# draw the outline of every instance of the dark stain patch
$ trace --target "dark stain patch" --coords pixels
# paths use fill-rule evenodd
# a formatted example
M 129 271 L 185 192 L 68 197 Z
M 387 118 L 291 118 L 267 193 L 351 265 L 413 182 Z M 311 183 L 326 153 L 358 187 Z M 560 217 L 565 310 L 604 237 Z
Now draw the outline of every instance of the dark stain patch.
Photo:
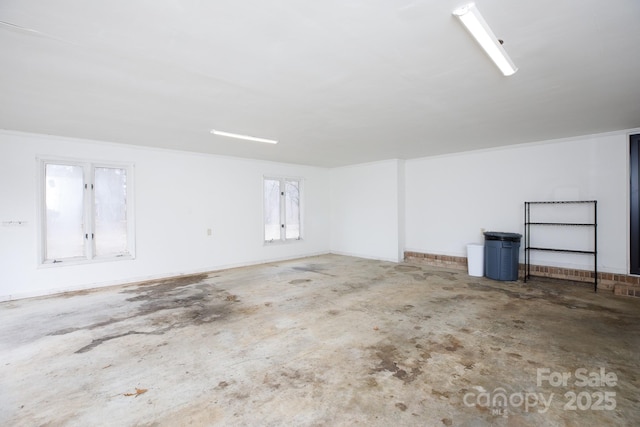
M 376 372 L 384 371 L 395 372 L 399 369 L 396 362 L 393 360 L 396 355 L 396 347 L 389 345 L 383 345 L 376 348 L 376 352 L 375 354 L 380 360 L 378 367 L 375 371 Z
M 395 346 L 389 345 L 381 345 L 376 347 L 370 348 L 375 351 L 375 355 L 379 360 L 378 366 L 371 372 L 380 372 L 387 371 L 393 373 L 393 376 L 403 381 L 405 384 L 413 382 L 422 372 L 418 366 L 408 367 L 407 368 L 410 372 L 398 366 L 397 360 L 401 359 Z
M 182 322 L 173 325 L 173 326 L 182 327 L 190 325 L 188 324 L 199 325 L 207 324 L 226 316 L 230 312 L 225 306 L 212 306 L 201 304 L 203 305 L 197 305 L 184 313 L 182 317 Z
M 327 315 L 328 314 L 332 316 L 338 315 L 340 312 L 337 310 L 331 310 L 327 311 Z
M 52 332 L 46 335 L 51 336 L 64 335 L 70 333 L 80 330 L 82 330 L 82 328 L 67 328 Z
M 461 363 L 465 370 L 474 370 L 472 369 L 476 366 L 475 365 L 473 362 L 469 361 L 463 361 Z
M 238 400 L 244 400 L 249 398 L 251 396 L 247 393 L 236 393 L 232 394 L 232 397 Z
M 443 338 L 445 338 L 445 342 L 441 342 L 430 340 L 426 341 L 426 349 L 432 352 L 444 353 L 449 352 L 455 352 L 464 347 L 461 342 L 457 338 L 450 334 L 446 334 Z
M 76 353 L 83 353 L 89 351 L 107 341 L 130 335 L 161 335 L 172 329 L 203 325 L 228 317 L 233 312 L 231 303 L 240 303 L 238 297 L 203 281 L 208 280 L 208 275 L 203 274 L 147 282 L 122 291 L 125 294 L 138 294 L 125 300 L 131 303 L 141 303 L 132 307 L 128 316 L 110 318 L 81 327 L 61 329 L 48 335 L 61 335 L 70 333 L 80 330 L 92 330 L 136 318 L 147 316 L 153 316 L 146 322 L 151 326 L 157 327 L 155 331 L 149 332 L 130 331 L 123 333 L 109 335 L 95 339 L 89 344 L 79 349 Z M 242 308 L 237 311 L 241 312 Z
M 475 407 L 482 412 L 485 413 L 489 412 L 489 408 L 487 406 L 481 405 L 478 403 L 476 403 Z
M 517 353 L 507 353 L 508 356 L 513 357 L 517 359 L 522 359 L 522 355 L 521 355 Z
M 449 427 L 453 425 L 453 421 L 451 419 L 447 418 L 443 418 L 441 421 L 445 426 Z
M 397 371 L 392 375 L 395 377 L 403 381 L 405 384 L 413 382 L 422 372 L 419 368 L 415 367 L 413 367 L 412 369 L 411 367 L 411 372 L 409 373 L 403 369 L 399 369 L 398 367 Z
M 335 275 L 324 272 L 327 268 L 328 267 L 322 264 L 307 264 L 309 265 L 302 266 L 298 266 L 292 267 L 294 271 L 295 270 L 298 271 L 315 273 L 332 277 L 336 277 Z
M 449 399 L 451 394 L 450 392 L 445 391 L 441 391 L 434 389 L 433 388 L 431 394 L 441 399 Z
M 445 337 L 449 340 L 448 345 L 445 344 L 445 350 L 453 352 L 457 351 L 459 349 L 464 348 L 460 341 L 452 335 L 448 335 Z
M 513 320 L 514 323 L 519 324 L 523 324 L 526 322 L 521 320 L 515 319 L 517 320 Z
M 420 356 L 423 360 L 427 360 L 431 358 L 431 354 L 428 352 L 422 352 L 421 354 L 420 352 Z
M 399 409 L 404 412 L 405 411 L 407 410 L 407 406 L 403 403 L 401 402 L 399 402 L 395 404 L 395 407 Z
M 221 381 L 220 383 L 219 381 L 217 388 L 219 389 L 223 389 L 229 386 L 229 384 L 225 381 Z
M 365 384 L 367 387 L 374 388 L 378 387 L 379 384 L 378 383 L 375 378 L 371 377 L 369 377 L 365 380 Z
M 206 274 L 196 274 L 198 275 L 182 276 L 173 278 L 150 281 L 139 284 L 133 289 L 128 289 L 122 292 L 124 293 L 131 293 L 164 294 L 173 291 L 205 281 L 209 276 Z M 147 300 L 147 296 L 143 294 L 126 300 L 128 301 Z
M 127 320 L 135 316 L 126 316 L 128 317 L 116 318 L 110 318 L 106 320 L 98 322 L 92 324 L 87 326 L 71 328 L 67 328 L 52 332 L 46 335 L 50 336 L 63 335 L 77 331 L 82 330 L 91 330 L 102 327 L 106 326 L 126 320 Z
M 288 283 L 293 285 L 305 283 L 311 282 L 311 279 L 296 279 L 288 282 Z
M 130 335 L 160 335 L 165 332 L 147 332 L 129 331 L 125 333 L 109 336 L 93 340 L 90 344 L 76 351 L 77 354 L 87 352 L 91 350 L 104 342 Z
M 263 379 L 263 383 L 271 389 L 276 390 L 280 388 L 281 384 L 273 379 L 269 373 L 266 373 Z
M 231 312 L 231 306 L 228 304 L 240 302 L 235 295 L 227 295 L 215 298 L 210 293 L 203 291 L 197 291 L 192 295 L 181 298 L 168 298 L 164 295 L 154 295 L 152 299 L 147 300 L 139 309 L 138 316 L 156 314 L 167 311 L 167 315 L 158 319 L 164 323 L 168 323 L 174 327 L 183 327 L 194 323 L 198 325 L 211 322 L 228 316 Z
M 279 382 L 284 382 L 287 388 L 291 388 L 300 389 L 310 385 L 325 383 L 322 379 L 318 378 L 314 372 L 302 371 L 295 369 L 287 369 L 280 372 L 279 377 Z

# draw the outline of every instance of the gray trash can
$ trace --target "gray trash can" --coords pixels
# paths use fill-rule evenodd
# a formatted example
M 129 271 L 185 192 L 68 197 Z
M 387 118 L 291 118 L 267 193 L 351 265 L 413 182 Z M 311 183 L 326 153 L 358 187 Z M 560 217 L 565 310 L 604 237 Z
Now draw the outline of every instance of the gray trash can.
M 484 268 L 485 276 L 494 280 L 509 281 L 516 281 L 518 278 L 519 256 L 520 243 L 522 235 L 517 233 L 493 232 L 485 232 L 484 259 Z

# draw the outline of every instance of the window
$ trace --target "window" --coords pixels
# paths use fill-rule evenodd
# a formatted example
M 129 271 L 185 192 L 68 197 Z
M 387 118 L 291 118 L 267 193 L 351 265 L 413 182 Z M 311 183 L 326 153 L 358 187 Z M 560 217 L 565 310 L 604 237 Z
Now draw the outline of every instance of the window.
M 43 177 L 42 181 L 41 262 L 45 264 L 115 258 L 131 258 L 133 254 L 133 230 L 131 194 L 132 165 L 109 165 L 61 161 L 46 161 L 41 162 Z
M 281 178 L 264 178 L 264 240 L 270 243 L 278 241 L 295 240 L 301 240 L 301 210 L 300 205 L 301 181 L 297 179 Z

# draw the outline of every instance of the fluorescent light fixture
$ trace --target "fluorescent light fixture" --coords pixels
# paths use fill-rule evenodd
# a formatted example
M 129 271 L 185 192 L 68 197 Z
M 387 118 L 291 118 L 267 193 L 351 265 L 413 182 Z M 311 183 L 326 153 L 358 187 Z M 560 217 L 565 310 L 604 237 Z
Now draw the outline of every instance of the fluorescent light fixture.
M 256 137 L 228 132 L 220 131 L 214 129 L 210 132 L 215 135 L 228 137 L 233 138 L 246 140 L 273 144 L 277 144 L 278 141 L 270 139 Z
M 457 16 L 505 76 L 510 76 L 516 72 L 517 68 L 511 60 L 506 52 L 478 10 L 474 2 L 453 11 L 453 15 Z

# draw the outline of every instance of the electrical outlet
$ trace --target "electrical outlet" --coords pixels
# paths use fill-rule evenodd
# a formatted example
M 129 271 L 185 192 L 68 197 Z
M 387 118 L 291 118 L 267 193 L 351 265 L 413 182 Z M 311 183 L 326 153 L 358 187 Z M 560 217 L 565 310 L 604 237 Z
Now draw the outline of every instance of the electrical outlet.
M 207 230 L 207 236 L 212 236 L 212 230 L 213 229 L 209 228 Z

